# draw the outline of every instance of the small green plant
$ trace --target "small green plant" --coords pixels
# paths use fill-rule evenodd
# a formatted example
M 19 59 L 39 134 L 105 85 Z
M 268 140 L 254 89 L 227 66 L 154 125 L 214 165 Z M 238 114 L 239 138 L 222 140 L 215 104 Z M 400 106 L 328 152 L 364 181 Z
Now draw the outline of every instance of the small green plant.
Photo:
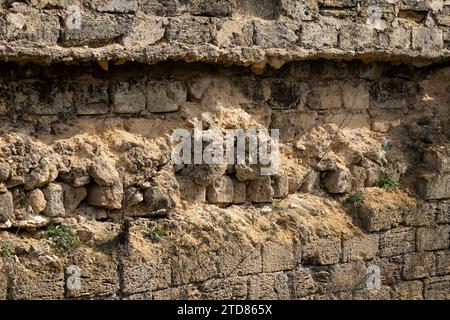
M 12 256 L 13 252 L 12 253 L 12 249 L 8 243 L 1 243 L 0 246 L 0 253 L 5 256 L 8 257 Z
M 358 204 L 364 201 L 365 197 L 363 193 L 362 192 L 358 192 L 356 193 L 351 195 L 345 199 L 345 202 L 348 203 L 354 204 Z
M 390 175 L 384 172 L 381 172 L 379 178 L 379 179 L 376 185 L 377 187 L 382 188 L 387 190 L 391 190 L 395 189 L 398 185 L 397 181 Z
M 162 227 L 152 227 L 148 228 L 145 228 L 143 231 L 146 236 L 155 241 L 159 241 L 164 237 L 167 235 L 166 230 Z
M 72 251 L 79 247 L 82 244 L 78 237 L 70 226 L 65 224 L 57 225 L 51 223 L 47 226 L 46 233 L 47 235 L 55 246 L 60 248 Z
M 223 220 L 225 224 L 225 225 L 229 225 L 231 222 L 232 221 L 230 216 L 228 215 L 224 215 Z

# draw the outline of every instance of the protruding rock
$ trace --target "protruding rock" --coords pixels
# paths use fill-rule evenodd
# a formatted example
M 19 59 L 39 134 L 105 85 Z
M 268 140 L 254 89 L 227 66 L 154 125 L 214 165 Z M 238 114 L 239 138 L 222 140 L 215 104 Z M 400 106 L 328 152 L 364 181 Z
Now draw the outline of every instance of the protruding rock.
M 0 222 L 5 222 L 13 217 L 13 198 L 11 193 L 10 192 L 6 192 L 2 194 L 0 194 Z
M 340 168 L 338 168 L 332 171 L 328 171 L 322 174 L 322 184 L 325 189 L 328 193 L 336 194 L 345 193 L 350 190 L 351 184 L 350 176 L 347 170 Z
M 62 181 L 69 184 L 73 187 L 78 188 L 76 187 L 81 187 L 87 185 L 90 181 L 91 179 L 87 171 L 84 167 L 72 167 L 70 171 L 64 173 L 60 173 L 58 178 Z
M 34 169 L 25 177 L 24 186 L 26 190 L 30 190 L 41 187 L 55 180 L 58 175 L 58 171 L 56 165 L 48 160 L 49 161 L 43 161 L 38 167 Z
M 93 165 L 89 168 L 89 173 L 94 179 L 97 184 L 101 186 L 111 186 L 120 182 L 119 174 L 115 167 L 113 162 L 107 159 L 103 158 L 100 159 Z
M 257 203 L 263 203 L 272 202 L 273 198 L 273 190 L 270 179 L 269 177 L 263 177 L 263 178 L 253 181 L 249 184 L 247 195 L 248 200 Z
M 234 188 L 232 179 L 225 176 L 217 180 L 207 188 L 207 199 L 209 203 L 220 204 L 225 204 L 232 203 L 233 201 Z
M 150 210 L 154 211 L 175 209 L 176 205 L 176 201 L 169 192 L 163 188 L 159 186 L 155 185 L 155 186 L 151 187 L 145 191 L 144 198 L 145 202 Z
M 282 198 L 286 197 L 289 193 L 289 183 L 288 178 L 286 174 L 282 173 L 283 174 L 277 174 L 273 176 L 272 186 L 274 191 L 274 193 L 273 197 L 276 198 Z
M 180 192 L 180 197 L 185 200 L 191 202 L 189 203 L 196 202 L 204 203 L 206 199 L 206 190 L 205 186 L 201 186 L 194 182 L 192 178 L 188 176 L 177 176 L 177 180 L 179 184 Z
M 144 196 L 142 191 L 138 188 L 134 187 L 130 187 L 125 190 L 124 197 L 124 203 L 126 207 L 131 207 L 139 204 L 144 201 Z
M 64 192 L 62 186 L 59 184 L 54 183 L 50 183 L 43 191 L 46 201 L 46 206 L 43 212 L 43 214 L 49 217 L 57 217 L 65 215 L 64 202 Z
M 256 166 L 250 166 L 242 164 L 237 164 L 236 166 L 235 164 L 236 178 L 240 181 L 248 181 L 257 180 L 260 176 L 259 168 Z
M 10 172 L 10 167 L 8 163 L 2 162 L 0 164 L 0 182 L 4 182 L 5 181 L 9 178 Z
M 67 184 L 61 183 L 64 193 L 64 206 L 66 211 L 71 211 L 75 210 L 86 197 L 87 196 L 87 192 L 86 188 L 82 187 L 78 188 L 74 188 Z
M 34 214 L 39 214 L 44 211 L 45 207 L 46 209 L 47 202 L 45 198 L 44 194 L 40 189 L 36 189 L 31 191 L 27 194 L 27 201 L 29 205 L 30 205 L 32 209 Z
M 100 207 L 108 209 L 119 209 L 122 207 L 123 195 L 123 188 L 122 184 L 115 184 L 111 186 L 96 185 L 89 187 L 88 192 L 87 203 L 93 206 Z

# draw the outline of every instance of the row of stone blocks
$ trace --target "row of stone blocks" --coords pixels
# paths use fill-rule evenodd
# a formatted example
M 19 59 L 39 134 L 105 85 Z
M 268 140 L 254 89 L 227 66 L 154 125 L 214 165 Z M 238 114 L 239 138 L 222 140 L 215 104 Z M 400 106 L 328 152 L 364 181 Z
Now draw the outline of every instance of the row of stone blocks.
M 235 243 L 224 243 L 221 249 L 213 252 L 200 250 L 186 254 L 175 254 L 161 244 L 153 244 L 152 258 L 122 257 L 120 261 L 114 255 L 97 252 L 86 254 L 82 251 L 65 262 L 77 265 L 83 271 L 81 290 L 65 291 L 64 262 L 57 260 L 45 260 L 45 256 L 33 257 L 39 264 L 34 263 L 25 256 L 15 259 L 3 258 L 1 262 L 4 271 L 0 277 L 0 298 L 5 298 L 8 290 L 10 297 L 18 299 L 30 298 L 103 297 L 133 299 L 183 299 L 336 299 L 448 299 L 450 290 L 449 220 L 444 224 L 431 224 L 421 227 L 399 227 L 376 233 L 342 237 L 338 236 L 310 239 L 304 243 L 297 240 L 283 243 L 270 243 L 252 246 Z M 367 282 L 372 266 L 380 267 L 381 287 L 377 289 L 367 288 Z M 91 264 L 93 255 L 98 263 Z
M 272 78 L 260 79 L 207 77 L 199 77 L 185 80 L 167 79 L 146 81 L 142 76 L 138 78 L 125 80 L 115 80 L 88 78 L 81 80 L 59 80 L 37 81 L 30 80 L 10 81 L 3 86 L 5 90 L 0 96 L 0 115 L 16 116 L 20 114 L 51 115 L 65 114 L 90 115 L 125 114 L 152 114 L 176 112 L 184 105 L 201 102 L 210 90 L 217 90 L 220 82 L 222 86 L 230 85 L 236 93 L 241 93 L 248 103 L 269 107 L 275 110 L 290 110 L 304 106 L 312 112 L 337 112 L 350 111 L 357 116 L 371 108 L 398 110 L 417 102 L 418 93 L 416 82 L 385 78 L 374 81 L 362 79 L 348 80 L 319 81 Z
M 116 14 L 108 12 L 93 12 L 81 10 L 79 14 L 80 26 L 71 27 L 70 23 L 61 24 L 59 20 L 65 21 L 72 18 L 63 5 L 60 9 L 42 10 L 15 3 L 6 14 L 4 19 L 0 20 L 1 38 L 8 41 L 37 41 L 51 45 L 80 46 L 88 45 L 96 47 L 117 43 L 130 48 L 156 44 L 161 42 L 189 44 L 211 44 L 225 48 L 258 46 L 264 48 L 285 48 L 299 46 L 306 48 L 338 48 L 343 50 L 382 49 L 409 50 L 416 51 L 441 49 L 448 44 L 450 22 L 448 18 L 449 6 L 444 6 L 435 11 L 428 8 L 433 22 L 426 25 L 416 24 L 411 29 L 408 19 L 396 19 L 396 10 L 383 17 L 382 26 L 377 26 L 378 30 L 368 26 L 366 21 L 370 16 L 370 11 L 361 11 L 362 17 L 358 23 L 346 23 L 345 16 L 343 20 L 317 15 L 300 22 L 291 15 L 278 20 L 262 20 L 251 17 L 236 19 L 222 18 L 223 14 L 216 14 L 217 17 L 157 17 L 151 14 L 142 13 L 139 18 L 132 12 Z M 253 8 L 261 7 L 260 3 Z M 146 35 L 142 33 L 150 30 Z M 272 10 L 268 14 L 276 11 Z

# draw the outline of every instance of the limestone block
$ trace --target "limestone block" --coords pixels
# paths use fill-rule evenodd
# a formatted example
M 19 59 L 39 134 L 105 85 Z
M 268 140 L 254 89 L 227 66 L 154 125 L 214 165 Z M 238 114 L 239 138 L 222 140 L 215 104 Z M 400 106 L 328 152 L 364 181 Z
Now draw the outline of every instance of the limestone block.
M 415 251 L 415 232 L 413 229 L 403 228 L 394 228 L 396 229 L 389 230 L 384 233 L 380 235 L 380 255 L 383 257 L 388 257 L 403 254 L 409 252 Z
M 270 243 L 262 246 L 262 272 L 274 272 L 286 270 L 290 270 L 294 268 L 295 261 L 293 253 L 293 244 L 286 244 Z
M 342 251 L 341 244 L 341 239 L 337 237 L 330 237 L 328 238 L 321 238 L 314 240 L 307 241 L 302 248 L 302 261 L 310 264 L 327 265 L 331 265 L 339 262 L 341 255 Z
M 376 234 L 365 234 L 360 236 L 356 236 L 349 239 L 343 239 L 343 261 L 346 262 L 359 259 L 368 260 L 375 258 L 379 252 L 379 236 Z
M 448 249 L 450 242 L 450 226 L 442 225 L 443 226 L 429 227 L 424 227 L 417 230 L 416 240 L 417 244 L 417 251 L 429 251 L 443 249 Z
M 443 31 L 436 28 L 416 27 L 412 27 L 412 48 L 416 50 L 437 50 L 443 47 Z
M 146 106 L 146 101 L 145 90 L 144 85 L 140 83 L 135 81 L 120 81 L 115 84 L 113 93 L 112 97 L 113 107 L 113 111 L 116 113 L 128 113 L 133 114 L 138 113 L 144 110 Z
M 404 282 L 394 285 L 393 288 L 393 298 L 397 300 L 419 300 L 423 299 L 423 283 L 420 281 L 406 281 L 408 282 Z
M 417 190 L 421 196 L 427 199 L 443 199 L 450 198 L 450 174 L 445 174 L 441 175 L 437 174 L 425 174 L 417 179 Z
M 147 110 L 153 113 L 158 113 L 173 112 L 178 111 L 181 104 L 187 100 L 187 90 L 184 84 L 180 81 L 150 81 L 147 85 Z

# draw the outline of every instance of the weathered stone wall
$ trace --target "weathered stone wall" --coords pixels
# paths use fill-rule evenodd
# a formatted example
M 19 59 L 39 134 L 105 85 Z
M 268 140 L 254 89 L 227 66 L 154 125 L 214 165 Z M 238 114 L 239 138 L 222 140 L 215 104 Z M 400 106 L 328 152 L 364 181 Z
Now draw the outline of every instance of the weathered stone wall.
M 450 1 L 301 1 L 281 0 L 205 1 L 198 0 L 32 1 L 0 1 L 0 206 L 0 299 L 66 298 L 153 299 L 450 299 L 450 169 L 449 164 L 450 108 Z M 170 134 L 179 127 L 191 131 L 199 119 L 206 129 L 280 129 L 280 167 L 272 177 L 260 177 L 258 165 L 172 165 Z M 79 270 L 81 284 L 75 287 L 69 284 Z M 378 271 L 380 276 L 380 289 L 371 287 Z M 384 173 L 389 181 L 379 183 Z
M 39 244 L 10 241 L 19 260 L 3 257 L 3 297 L 16 298 L 102 297 L 134 299 L 143 298 L 284 298 L 288 299 L 449 298 L 449 241 L 450 237 L 448 171 L 448 131 L 449 67 L 418 68 L 382 63 L 316 61 L 293 63 L 259 76 L 242 67 L 215 67 L 199 64 L 124 65 L 105 70 L 98 66 L 30 66 L 2 65 L 2 156 L 1 228 L 11 231 L 21 230 Z M 167 139 L 157 148 L 138 139 L 154 141 L 177 127 L 189 128 L 195 114 L 210 126 L 240 128 L 256 124 L 268 128 L 278 128 L 288 154 L 282 153 L 280 172 L 269 178 L 259 177 L 256 168 L 245 166 L 171 166 Z M 246 208 L 236 216 L 247 217 L 251 211 L 252 221 L 267 217 L 282 230 L 260 229 L 269 238 L 250 241 L 234 237 L 241 231 L 210 233 L 199 247 L 186 245 L 178 233 L 199 237 L 202 225 L 187 226 L 179 219 L 204 203 L 226 206 L 234 204 Z M 78 251 L 50 256 L 45 227 L 51 221 L 73 224 L 85 244 Z M 158 241 L 142 239 L 142 230 L 149 222 L 138 217 L 166 217 L 159 223 L 172 233 Z M 341 231 L 333 208 L 324 209 L 332 216 L 328 222 L 320 221 L 320 203 L 331 195 L 352 231 Z M 379 172 L 391 172 L 412 195 L 376 188 Z M 289 231 L 284 230 L 284 214 L 305 215 L 325 226 L 326 231 L 303 229 L 311 223 L 290 222 Z M 68 265 L 77 265 L 83 273 L 82 290 L 67 290 Z M 103 136 L 111 127 L 142 136 L 138 138 L 115 136 L 107 145 L 83 134 Z M 367 290 L 368 270 L 375 265 L 381 269 L 382 289 Z M 120 234 L 114 241 L 124 215 L 135 218 L 122 244 Z M 357 191 L 364 192 L 365 200 L 355 205 L 346 204 L 345 197 Z M 234 113 L 219 115 L 233 109 L 243 112 L 256 122 L 236 122 Z M 324 151 L 320 144 L 337 133 L 327 157 L 318 162 Z M 214 224 L 226 230 L 244 222 L 221 219 Z M 237 209 L 213 207 L 224 217 Z M 392 150 L 383 150 L 383 139 L 391 139 Z M 289 157 L 300 158 L 300 162 L 288 165 Z M 290 198 L 289 193 L 308 198 Z M 211 209 L 200 209 L 201 216 Z M 106 241 L 103 234 L 113 234 Z
M 450 4 L 447 0 L 349 1 L 251 0 L 240 1 L 228 0 L 213 1 L 199 0 L 162 1 L 150 0 L 85 1 L 75 0 L 46 0 L 42 1 L 2 1 L 2 14 L 0 18 L 0 55 L 5 59 L 32 59 L 44 62 L 80 60 L 108 60 L 115 61 L 132 60 L 152 63 L 169 60 L 202 61 L 251 65 L 258 71 L 267 63 L 277 66 L 287 61 L 319 57 L 330 58 L 358 58 L 391 60 L 436 61 L 448 59 L 450 44 L 450 27 L 449 18 Z

